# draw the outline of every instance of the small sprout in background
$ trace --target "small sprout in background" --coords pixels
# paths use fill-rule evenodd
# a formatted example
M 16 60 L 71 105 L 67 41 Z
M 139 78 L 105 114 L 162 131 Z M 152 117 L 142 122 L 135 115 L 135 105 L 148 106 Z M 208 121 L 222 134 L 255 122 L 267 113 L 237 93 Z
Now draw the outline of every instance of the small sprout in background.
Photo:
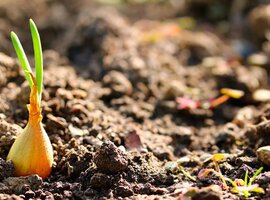
M 198 173 L 198 178 L 201 179 L 205 178 L 207 176 L 211 173 L 213 173 L 219 177 L 221 179 L 223 186 L 224 189 L 228 189 L 227 182 L 226 184 L 225 178 L 222 174 L 219 166 L 219 162 L 225 160 L 229 155 L 230 154 L 225 154 L 219 153 L 211 156 L 203 162 L 205 162 L 205 163 L 210 161 L 213 162 L 214 166 L 215 169 L 204 169 L 200 170 L 199 175 Z
M 244 92 L 240 90 L 233 89 L 227 88 L 222 88 L 220 91 L 221 95 L 222 93 L 223 95 L 215 99 L 210 102 L 210 108 L 214 108 L 218 106 L 223 103 L 224 103 L 231 98 L 238 99 L 244 96 Z
M 50 175 L 53 162 L 53 151 L 51 143 L 47 134 L 42 124 L 41 105 L 40 106 L 43 81 L 43 61 L 41 45 L 39 34 L 34 22 L 30 19 L 30 26 L 33 43 L 35 58 L 36 76 L 33 75 L 32 71 L 19 39 L 15 33 L 11 31 L 11 37 L 13 45 L 20 62 L 25 74 L 27 80 L 31 89 L 30 98 L 30 103 L 27 107 L 29 112 L 29 119 L 27 125 L 19 135 L 13 144 L 11 148 L 7 157 L 7 160 L 11 160 L 13 162 L 15 169 L 15 176 L 24 176 L 33 174 L 37 174 L 44 179 Z
M 244 197 L 247 198 L 250 196 L 251 196 L 251 192 L 256 193 L 264 193 L 264 189 L 258 186 L 260 185 L 256 184 L 252 184 L 253 182 L 256 178 L 261 172 L 263 169 L 263 167 L 260 167 L 254 174 L 251 178 L 248 178 L 248 171 L 246 171 L 244 179 L 245 180 L 241 179 L 235 179 L 234 181 L 228 178 L 226 178 L 226 181 L 230 182 L 233 187 L 229 190 L 232 190 L 230 191 Z
M 200 171 L 197 176 L 200 180 L 204 179 L 206 177 L 210 174 L 214 174 L 219 177 L 222 182 L 222 188 L 226 190 L 230 189 L 230 191 L 246 198 L 250 196 L 251 192 L 258 193 L 264 193 L 264 190 L 257 184 L 252 184 L 253 182 L 263 169 L 263 167 L 259 168 L 250 179 L 248 176 L 248 171 L 246 171 L 244 179 L 237 179 L 233 180 L 229 178 L 223 176 L 221 172 L 219 167 L 218 162 L 224 160 L 227 156 L 229 154 L 214 154 L 213 156 L 206 160 L 207 163 L 210 159 L 213 162 L 215 169 L 211 169 L 209 168 L 200 170 Z M 230 183 L 233 187 L 228 186 L 226 182 L 226 181 Z
M 230 99 L 230 96 L 226 95 L 223 95 L 210 101 L 210 103 L 208 107 L 206 108 L 215 108 L 220 105 L 224 103 Z
M 217 172 L 216 170 L 207 168 L 208 169 L 204 169 L 200 170 L 200 171 L 197 176 L 199 180 L 200 179 L 201 180 L 208 176 L 211 172 L 212 173 L 219 177 L 221 179 L 222 183 L 222 188 L 226 190 L 228 189 L 228 188 L 225 178 L 222 174 L 221 172 Z
M 223 88 L 219 91 L 222 95 L 214 99 L 212 99 L 205 101 L 196 101 L 191 99 L 187 97 L 177 97 L 176 99 L 177 109 L 182 110 L 204 109 L 213 109 L 229 100 L 231 98 L 237 99 L 241 98 L 244 94 L 244 92 L 240 90 L 231 89 L 227 88 Z
M 230 97 L 235 99 L 239 99 L 239 98 L 243 97 L 244 93 L 243 91 L 234 89 L 226 88 L 222 88 L 220 91 L 221 94 L 226 95 Z
M 229 154 L 221 153 L 216 153 L 218 154 L 214 154 L 211 158 L 212 162 L 213 161 L 216 171 L 220 172 L 220 170 L 218 162 L 223 161 L 227 158 L 228 158 Z
M 170 172 L 174 173 L 178 173 L 180 172 L 185 176 L 191 180 L 194 181 L 196 181 L 196 178 L 191 175 L 186 171 L 185 170 L 183 166 L 182 165 L 183 163 L 188 162 L 191 160 L 187 157 L 183 157 L 181 158 L 176 161 L 170 161 L 165 164 L 165 169 Z

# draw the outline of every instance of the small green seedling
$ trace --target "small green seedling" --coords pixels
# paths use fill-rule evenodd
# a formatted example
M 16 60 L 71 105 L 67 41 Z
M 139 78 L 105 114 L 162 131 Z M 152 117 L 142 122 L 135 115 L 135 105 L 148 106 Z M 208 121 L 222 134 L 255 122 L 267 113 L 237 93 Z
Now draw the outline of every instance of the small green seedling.
M 204 109 L 208 110 L 209 109 L 213 109 L 229 100 L 231 98 L 235 99 L 239 99 L 244 96 L 244 92 L 240 90 L 238 90 L 227 88 L 223 88 L 219 91 L 222 95 L 218 97 L 213 99 L 209 99 L 205 101 L 196 101 L 187 97 L 177 97 L 176 100 L 177 108 L 180 110 L 189 110 L 200 109 Z
M 251 192 L 258 193 L 264 193 L 264 190 L 257 184 L 252 184 L 253 182 L 263 169 L 263 167 L 259 168 L 249 180 L 248 179 L 248 171 L 246 171 L 244 179 L 235 179 L 234 182 L 231 178 L 224 177 L 220 170 L 218 162 L 225 159 L 226 158 L 228 154 L 214 154 L 209 160 L 213 161 L 214 167 L 216 169 L 211 169 L 209 168 L 200 170 L 199 174 L 198 175 L 198 179 L 202 179 L 212 173 L 219 177 L 222 183 L 222 188 L 226 190 L 230 189 L 230 191 L 246 198 L 250 196 Z M 226 182 L 226 181 L 230 183 L 233 187 L 229 187 Z
M 183 157 L 181 158 L 176 161 L 171 161 L 166 163 L 165 165 L 165 169 L 168 171 L 176 174 L 180 172 L 185 176 L 191 180 L 195 182 L 196 180 L 196 178 L 194 177 L 186 171 L 182 165 L 184 162 L 188 162 L 189 160 L 189 158 L 185 157 Z
M 260 185 L 256 184 L 252 184 L 253 182 L 259 174 L 260 174 L 263 169 L 263 167 L 260 167 L 254 174 L 251 178 L 248 178 L 248 171 L 246 171 L 244 179 L 245 180 L 241 179 L 237 179 L 233 181 L 232 179 L 226 178 L 226 181 L 230 182 L 233 187 L 231 189 L 232 192 L 244 197 L 247 198 L 250 196 L 251 196 L 251 192 L 258 193 L 264 193 L 264 189 L 258 186 Z
M 219 177 L 221 179 L 223 186 L 224 189 L 228 189 L 228 187 L 225 179 L 221 172 L 219 165 L 219 162 L 225 160 L 228 156 L 228 154 L 227 154 L 218 153 L 211 156 L 203 162 L 206 162 L 211 161 L 213 164 L 215 169 L 203 169 L 199 172 L 198 177 L 200 179 L 204 178 L 205 177 L 209 175 L 207 174 L 213 173 Z

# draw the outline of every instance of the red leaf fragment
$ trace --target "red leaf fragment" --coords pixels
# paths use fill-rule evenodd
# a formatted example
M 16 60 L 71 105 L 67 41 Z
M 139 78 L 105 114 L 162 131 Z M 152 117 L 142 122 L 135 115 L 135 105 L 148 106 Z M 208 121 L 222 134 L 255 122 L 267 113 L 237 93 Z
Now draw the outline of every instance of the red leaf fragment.
M 129 150 L 141 150 L 142 148 L 142 143 L 139 135 L 138 135 L 136 130 L 132 130 L 134 131 L 129 132 L 125 139 L 125 147 Z

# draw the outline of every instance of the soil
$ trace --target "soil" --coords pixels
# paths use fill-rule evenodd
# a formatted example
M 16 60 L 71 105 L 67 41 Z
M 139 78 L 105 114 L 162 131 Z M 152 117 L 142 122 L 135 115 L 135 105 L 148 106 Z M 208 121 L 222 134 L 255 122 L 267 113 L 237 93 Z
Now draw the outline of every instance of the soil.
M 269 5 L 256 2 L 238 1 L 227 1 L 213 4 L 209 1 L 188 1 L 183 5 L 176 1 L 144 3 L 131 2 L 115 5 L 106 5 L 86 0 L 70 1 L 34 0 L 30 3 L 25 0 L 17 1 L 3 0 L 0 4 L 0 137 L 0 199 L 160 199 L 199 200 L 246 199 L 225 188 L 220 179 L 214 174 L 202 178 L 198 176 L 201 170 L 215 167 L 211 156 L 218 153 L 226 153 L 226 158 L 218 163 L 223 175 L 233 180 L 243 179 L 247 170 L 250 176 L 263 165 L 264 169 L 254 182 L 264 189 L 264 194 L 254 193 L 247 199 L 270 199 L 270 167 L 257 157 L 256 151 L 259 147 L 269 145 L 270 118 L 269 75 L 270 68 L 269 54 Z M 11 30 L 16 31 L 33 66 L 32 46 L 28 22 L 28 18 L 33 18 L 39 29 L 44 51 L 44 88 L 42 96 L 43 123 L 54 148 L 54 163 L 52 173 L 47 179 L 43 180 L 37 175 L 22 177 L 13 177 L 14 168 L 12 162 L 5 160 L 10 148 L 17 136 L 27 124 L 28 114 L 26 106 L 29 102 L 30 91 L 13 49 L 9 36 Z M 176 99 L 182 97 L 201 102 L 207 102 L 219 96 L 221 88 L 230 88 L 244 91 L 244 96 L 239 99 L 230 99 L 224 103 L 215 107 L 202 107 L 182 108 Z M 269 159 L 267 155 L 262 158 Z

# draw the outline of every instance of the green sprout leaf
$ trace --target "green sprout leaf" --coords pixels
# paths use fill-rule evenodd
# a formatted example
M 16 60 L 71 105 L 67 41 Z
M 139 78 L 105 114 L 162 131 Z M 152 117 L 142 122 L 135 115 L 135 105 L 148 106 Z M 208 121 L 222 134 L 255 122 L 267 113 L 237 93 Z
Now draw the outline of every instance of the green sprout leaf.
M 178 171 L 182 172 L 182 174 L 188 178 L 193 181 L 196 181 L 196 178 L 194 177 L 186 171 L 185 170 L 183 166 L 181 164 L 187 161 L 188 161 L 190 160 L 186 157 L 183 157 L 181 158 L 176 161 L 172 161 L 168 162 L 165 164 L 165 168 L 166 170 L 174 173 L 178 173 Z
M 225 180 L 229 182 L 229 184 L 230 182 L 233 187 L 237 187 L 237 183 L 236 185 L 235 181 L 233 181 L 233 180 L 229 178 L 225 178 Z
M 36 76 L 35 78 L 37 86 L 40 101 L 41 99 L 43 80 L 43 60 L 41 43 L 40 38 L 37 27 L 32 19 L 29 20 L 29 21 L 32 39 L 33 43 L 34 55 L 35 58 Z M 11 39 L 17 55 L 25 74 L 25 76 L 29 84 L 29 85 L 31 89 L 33 84 L 33 80 L 31 77 L 32 71 L 29 63 L 27 58 L 20 41 L 16 34 L 13 32 L 11 32 Z
M 11 39 L 15 50 L 18 58 L 23 69 L 24 70 L 25 76 L 31 88 L 33 84 L 30 74 L 32 71 L 30 65 L 26 56 L 23 48 L 19 39 L 15 33 L 13 32 L 11 32 Z
M 32 19 L 29 20 L 29 21 L 32 38 L 33 44 L 34 54 L 35 60 L 36 78 L 36 82 L 40 99 L 41 100 L 42 89 L 43 79 L 43 60 L 41 43 L 40 38 L 37 27 Z
M 246 170 L 244 181 L 244 186 L 248 186 L 248 170 Z
M 212 159 L 214 162 L 218 162 L 223 160 L 227 158 L 228 156 L 228 154 L 222 153 L 217 153 L 212 156 Z
M 264 193 L 264 189 L 260 187 L 255 187 L 257 188 L 252 189 L 252 192 L 259 193 Z
M 244 91 L 240 90 L 233 89 L 227 88 L 222 88 L 220 91 L 221 93 L 235 99 L 238 99 L 245 95 Z
M 248 186 L 251 186 L 253 182 L 256 178 L 261 172 L 263 169 L 263 167 L 260 167 L 254 174 L 250 180 L 248 184 Z

